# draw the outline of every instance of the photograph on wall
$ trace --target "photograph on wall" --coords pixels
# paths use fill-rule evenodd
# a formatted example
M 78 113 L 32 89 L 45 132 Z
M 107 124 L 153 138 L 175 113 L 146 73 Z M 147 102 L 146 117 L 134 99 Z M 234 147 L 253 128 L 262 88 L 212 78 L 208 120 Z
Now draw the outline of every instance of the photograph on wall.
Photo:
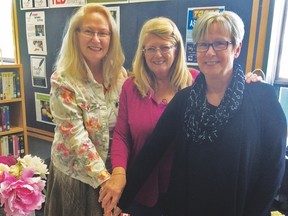
M 40 92 L 35 92 L 35 105 L 36 117 L 36 121 L 42 122 L 44 123 L 56 125 L 53 122 L 53 117 L 51 113 L 49 100 L 50 96 L 49 94 L 39 93 Z
M 45 56 L 31 56 L 30 59 L 31 67 L 31 71 L 32 83 L 33 87 L 47 88 L 47 84 L 46 69 L 46 60 Z
M 25 13 L 26 17 L 26 31 L 27 39 L 28 53 L 30 54 L 43 55 L 47 55 L 46 37 L 45 26 L 45 15 L 44 11 L 35 11 L 31 12 L 27 12 Z
M 198 18 L 202 16 L 204 14 L 211 11 L 222 12 L 225 10 L 225 6 L 215 6 L 211 7 L 200 7 L 188 8 L 187 15 L 186 37 L 186 42 L 185 46 L 186 50 L 186 57 L 187 65 L 190 66 L 197 65 L 197 61 L 196 48 L 192 38 L 192 32 L 195 24 Z
M 19 1 L 20 3 L 20 9 L 23 10 L 44 8 L 48 8 L 48 0 L 21 0 Z
M 87 0 L 87 3 L 99 3 L 104 5 L 107 4 L 115 4 L 124 3 L 128 3 L 128 0 Z
M 85 5 L 87 2 L 87 0 L 49 0 L 49 7 L 53 8 L 58 7 L 77 7 Z
M 114 18 L 118 27 L 118 30 L 120 34 L 120 7 L 118 6 L 114 6 L 116 7 L 107 7 Z

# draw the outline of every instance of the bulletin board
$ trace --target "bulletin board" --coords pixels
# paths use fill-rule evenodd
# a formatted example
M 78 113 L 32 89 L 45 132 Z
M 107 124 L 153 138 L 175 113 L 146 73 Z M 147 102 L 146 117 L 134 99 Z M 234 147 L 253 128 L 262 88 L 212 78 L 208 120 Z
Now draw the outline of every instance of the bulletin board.
M 139 33 L 142 26 L 145 21 L 151 18 L 162 16 L 168 17 L 174 21 L 178 27 L 185 41 L 186 36 L 187 14 L 187 9 L 193 7 L 225 6 L 225 10 L 232 10 L 241 16 L 245 24 L 245 35 L 241 54 L 237 61 L 245 69 L 249 37 L 249 33 L 251 18 L 253 1 L 249 0 L 238 1 L 224 0 L 170 0 L 166 1 L 144 2 L 138 1 L 134 3 L 107 5 L 109 7 L 114 7 L 116 6 L 120 8 L 120 29 L 121 41 L 125 56 L 125 62 L 124 66 L 127 70 L 131 70 L 132 61 L 137 47 Z M 31 59 L 38 57 L 35 54 L 31 56 L 28 52 L 26 32 L 26 28 L 25 15 L 28 10 L 21 10 L 19 5 L 17 5 L 17 10 L 19 33 L 20 55 L 24 73 L 25 93 L 27 120 L 27 127 L 31 127 L 53 132 L 55 126 L 44 122 L 37 121 L 35 113 L 35 92 L 49 94 L 50 88 L 50 77 L 52 73 L 54 63 L 62 42 L 63 32 L 66 24 L 76 7 L 54 8 L 45 8 L 38 10 L 44 12 L 45 16 L 45 27 L 47 43 L 47 55 L 45 55 L 47 86 L 43 88 L 33 85 L 31 77 Z

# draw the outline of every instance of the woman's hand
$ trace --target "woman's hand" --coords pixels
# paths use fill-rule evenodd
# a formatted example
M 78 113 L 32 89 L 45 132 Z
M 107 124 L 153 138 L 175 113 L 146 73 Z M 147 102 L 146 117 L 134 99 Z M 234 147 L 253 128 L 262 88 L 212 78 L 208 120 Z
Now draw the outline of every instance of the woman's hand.
M 108 212 L 104 212 L 104 216 L 119 216 L 122 212 L 122 211 L 119 207 L 115 207 L 113 210 L 113 213 L 112 211 Z
M 102 202 L 102 208 L 104 208 L 105 213 L 111 212 L 113 209 L 117 207 L 118 200 L 119 200 L 123 190 L 126 184 L 126 172 L 124 168 L 120 167 L 115 167 L 117 168 L 114 168 L 111 176 L 109 180 L 107 181 L 102 185 L 101 186 L 99 198 L 99 202 Z
M 245 75 L 245 79 L 246 83 L 256 82 L 263 81 L 263 80 L 262 76 L 258 76 L 257 74 L 250 72 L 246 74 Z
M 121 214 L 122 210 L 118 207 L 117 207 L 115 208 L 114 209 L 113 216 L 119 216 Z

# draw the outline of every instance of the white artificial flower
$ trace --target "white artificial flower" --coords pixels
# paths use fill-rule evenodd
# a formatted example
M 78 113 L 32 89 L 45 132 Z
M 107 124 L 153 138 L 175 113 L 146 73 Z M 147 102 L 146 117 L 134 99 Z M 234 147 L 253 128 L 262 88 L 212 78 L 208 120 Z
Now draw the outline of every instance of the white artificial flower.
M 26 155 L 22 158 L 18 158 L 17 160 L 21 163 L 23 167 L 27 167 L 33 170 L 34 170 L 35 174 L 39 174 L 41 178 L 46 178 L 46 175 L 48 171 L 47 166 L 41 158 L 40 158 L 36 156 Z

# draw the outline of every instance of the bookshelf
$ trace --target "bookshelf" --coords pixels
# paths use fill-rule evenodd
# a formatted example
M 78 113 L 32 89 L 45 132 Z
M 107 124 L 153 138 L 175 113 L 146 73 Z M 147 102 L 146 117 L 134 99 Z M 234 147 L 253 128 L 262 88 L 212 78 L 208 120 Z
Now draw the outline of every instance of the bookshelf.
M 14 74 L 14 76 L 19 76 L 9 81 L 9 83 L 12 83 L 13 87 L 11 91 L 14 90 L 11 94 L 6 92 L 10 92 L 5 88 L 10 88 L 5 86 L 8 78 L 3 79 L 2 75 L 0 82 L 0 107 L 9 106 L 9 117 L 8 115 L 9 123 L 2 115 L 0 116 L 1 120 L 0 143 L 1 145 L 0 151 L 1 155 L 5 155 L 7 150 L 3 150 L 3 145 L 4 145 L 2 141 L 3 137 L 15 137 L 15 135 L 22 137 L 20 139 L 24 141 L 24 144 L 18 148 L 19 154 L 20 156 L 28 153 L 28 144 L 27 135 L 26 118 L 25 99 L 24 88 L 23 73 L 23 69 L 21 64 L 5 64 L 0 66 L 0 75 L 7 74 Z M 13 154 L 13 153 L 17 155 L 17 152 L 11 152 L 12 146 L 11 148 L 11 143 L 8 143 L 8 151 Z M 9 124 L 8 129 L 2 124 Z

